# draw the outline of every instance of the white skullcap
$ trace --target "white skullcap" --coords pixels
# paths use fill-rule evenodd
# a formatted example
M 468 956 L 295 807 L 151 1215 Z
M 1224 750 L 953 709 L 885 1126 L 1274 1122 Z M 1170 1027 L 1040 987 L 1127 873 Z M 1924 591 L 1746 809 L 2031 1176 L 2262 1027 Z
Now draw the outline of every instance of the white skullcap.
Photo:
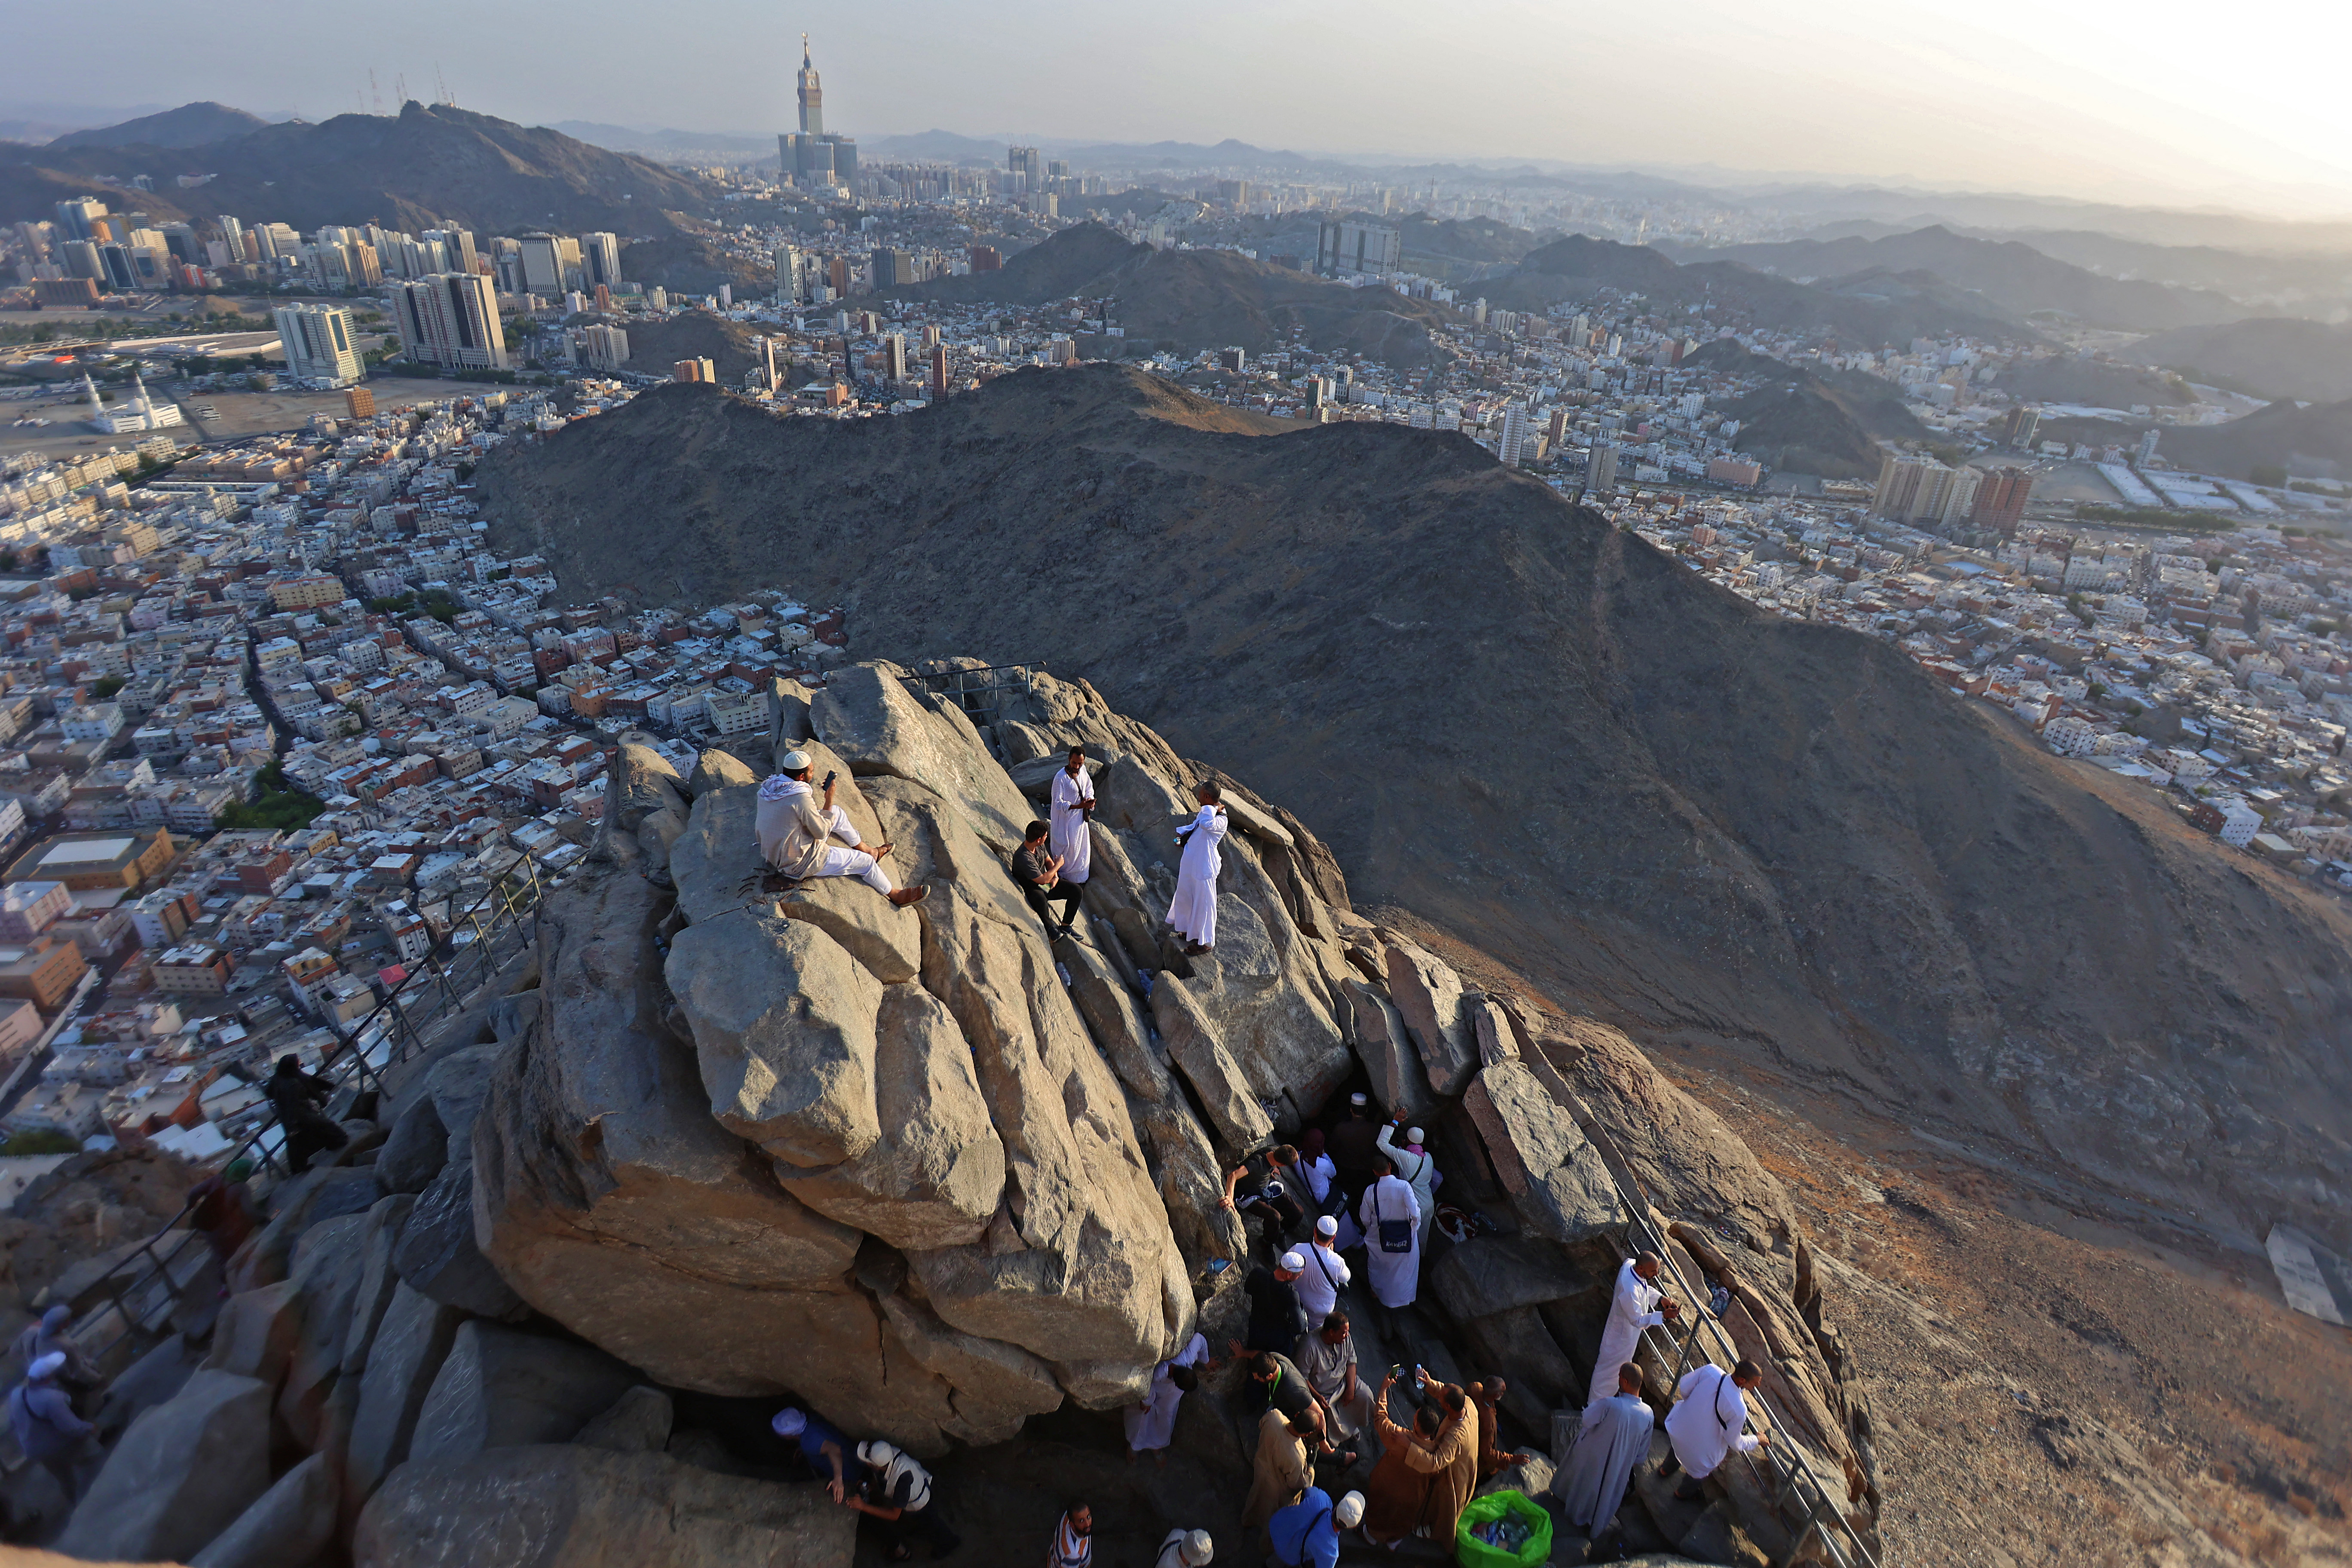
M 1179 1546 L 1180 1558 L 1191 1568 L 1203 1568 L 1212 1562 L 1214 1545 L 1207 1531 L 1196 1529 L 1185 1533 Z
M 1417 1144 L 1424 1141 L 1424 1131 L 1417 1126 L 1407 1130 L 1407 1142 Z
M 778 766 L 780 773 L 792 773 L 811 768 L 813 763 L 807 753 L 796 749 L 787 752 L 779 762 Z
M 1360 1091 L 1350 1094 L 1350 1105 L 1360 1107 L 1365 1106 L 1369 1103 L 1367 1094 Z
M 1336 1237 L 1337 1222 L 1333 1216 L 1325 1215 L 1318 1218 L 1315 1227 L 1318 1236 L 1327 1237 Z
M 1278 1260 L 1278 1267 L 1285 1271 L 1293 1272 L 1302 1272 L 1306 1266 L 1306 1260 L 1302 1254 L 1295 1250 L 1283 1253 Z
M 27 1367 L 27 1376 L 34 1381 L 47 1380 L 55 1376 L 63 1370 L 67 1363 L 67 1357 L 62 1352 L 51 1352 L 34 1359 Z
M 798 1437 L 806 1428 L 807 1419 L 804 1414 L 795 1407 L 785 1407 L 772 1419 L 772 1427 L 778 1436 L 788 1437 Z
M 1346 1494 L 1334 1508 L 1333 1518 L 1336 1523 L 1342 1528 L 1353 1528 L 1360 1522 L 1365 1510 L 1365 1500 L 1361 1492 L 1351 1490 Z
M 898 1454 L 896 1447 L 886 1440 L 876 1438 L 861 1442 L 857 1447 L 857 1458 L 863 1463 L 877 1468 L 886 1467 Z

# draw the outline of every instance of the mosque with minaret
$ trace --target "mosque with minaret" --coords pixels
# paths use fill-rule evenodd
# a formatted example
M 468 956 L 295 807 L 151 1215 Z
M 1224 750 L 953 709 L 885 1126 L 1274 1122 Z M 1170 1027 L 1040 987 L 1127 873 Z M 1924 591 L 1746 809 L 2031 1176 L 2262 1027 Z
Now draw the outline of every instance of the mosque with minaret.
M 83 378 L 89 426 L 101 434 L 119 435 L 149 432 L 184 425 L 183 412 L 169 399 L 157 400 L 144 388 L 143 378 L 134 368 L 132 394 L 110 408 L 103 405 L 89 374 L 85 371 Z

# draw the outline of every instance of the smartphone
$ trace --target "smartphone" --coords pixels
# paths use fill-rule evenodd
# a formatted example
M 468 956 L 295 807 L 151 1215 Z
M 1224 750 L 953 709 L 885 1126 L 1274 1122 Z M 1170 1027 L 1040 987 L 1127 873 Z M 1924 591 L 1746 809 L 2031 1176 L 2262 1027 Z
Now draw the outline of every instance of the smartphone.
M 1389 1371 L 1389 1378 L 1400 1382 L 1403 1381 L 1405 1369 L 1402 1363 L 1392 1363 Z
M 1211 1259 L 1207 1266 L 1206 1272 L 1212 1277 L 1217 1276 L 1231 1267 L 1231 1259 L 1219 1258 Z
M 829 771 L 823 781 L 823 787 L 828 789 L 832 788 L 835 783 L 838 776 L 837 771 Z

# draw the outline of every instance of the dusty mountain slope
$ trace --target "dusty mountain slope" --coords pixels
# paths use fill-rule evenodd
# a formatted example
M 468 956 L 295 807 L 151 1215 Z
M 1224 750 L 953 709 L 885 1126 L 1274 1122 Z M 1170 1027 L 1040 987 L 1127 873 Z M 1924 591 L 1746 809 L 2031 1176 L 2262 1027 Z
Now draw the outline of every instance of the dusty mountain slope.
M 448 224 L 486 233 L 613 231 L 624 234 L 667 233 L 663 209 L 697 207 L 713 194 L 709 187 L 643 159 L 604 151 L 550 130 L 529 128 L 448 105 L 409 101 L 397 116 L 342 114 L 320 124 L 287 121 L 190 151 L 141 146 L 23 148 L 0 151 L 0 218 L 48 216 L 50 203 L 89 191 L 91 174 L 149 174 L 158 189 L 141 193 L 139 205 L 157 219 L 221 211 L 263 213 L 306 231 L 322 225 L 372 221 L 411 232 Z M 173 177 L 199 171 L 215 176 L 197 192 L 180 193 Z
M 1386 290 L 1353 289 L 1231 252 L 1160 250 L 1129 242 L 1101 224 L 1087 224 L 1066 229 L 1014 258 L 999 270 L 945 279 L 885 290 L 891 296 L 962 304 L 998 302 L 1033 306 L 1066 298 L 1114 300 L 1112 319 L 1133 340 L 1186 350 L 1236 345 L 1256 353 L 1287 342 L 1295 330 L 1317 349 L 1358 351 L 1399 364 L 1424 364 L 1434 353 L 1429 329 L 1446 319 L 1443 308 Z
M 250 133 L 268 126 L 268 121 L 245 110 L 207 100 L 104 127 L 72 132 L 54 139 L 48 145 L 58 148 L 139 145 L 164 148 L 194 147 Z
M 1191 755 L 1214 760 L 1294 808 L 1334 848 L 1362 897 L 1400 901 L 1567 996 L 1585 999 L 1653 1039 L 1710 1040 L 1969 1147 L 1992 1148 L 2239 1240 L 2285 1216 L 2344 1246 L 2341 1192 L 2352 1145 L 2352 922 L 2309 893 L 2194 835 L 2141 791 L 2042 752 L 2005 718 L 1946 693 L 1895 649 L 1843 631 L 1767 616 L 1451 435 L 1346 424 L 1286 433 L 1133 372 L 1107 367 L 1024 374 L 898 420 L 782 422 L 697 387 L 669 388 L 482 466 L 496 546 L 544 551 L 576 597 L 615 590 L 700 602 L 767 581 L 848 606 L 864 648 L 900 658 L 971 651 L 1086 677 Z

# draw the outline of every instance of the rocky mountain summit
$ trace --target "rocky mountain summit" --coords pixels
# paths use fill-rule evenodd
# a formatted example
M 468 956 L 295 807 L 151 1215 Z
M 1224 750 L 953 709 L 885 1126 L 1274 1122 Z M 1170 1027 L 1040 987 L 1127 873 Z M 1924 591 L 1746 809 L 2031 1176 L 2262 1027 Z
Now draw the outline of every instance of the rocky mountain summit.
M 339 1163 L 279 1187 L 272 1221 L 231 1261 L 218 1321 L 173 1333 L 115 1380 L 113 1452 L 58 1544 L 79 1556 L 278 1566 L 343 1549 L 361 1568 L 555 1563 L 843 1564 L 855 1519 L 739 1433 L 788 1400 L 952 1467 L 1138 1400 L 1157 1363 L 1202 1331 L 1220 1346 L 1237 1324 L 1247 1238 L 1220 1199 L 1228 1165 L 1315 1121 L 1351 1087 L 1425 1124 L 1452 1203 L 1485 1222 L 1429 1241 L 1420 1298 L 1382 1346 L 1364 1313 L 1364 1361 L 1418 1360 L 1454 1378 L 1507 1373 L 1507 1434 L 1548 1468 L 1555 1413 L 1581 1404 L 1616 1265 L 1636 1245 L 1663 1247 L 1686 1280 L 1723 1286 L 1722 1343 L 1762 1362 L 1785 1448 L 1801 1453 L 1843 1514 L 1809 1519 L 1756 1470 L 1696 1506 L 1643 1479 L 1634 1543 L 1727 1563 L 1817 1556 L 1823 1528 L 1875 1543 L 1881 1507 L 1868 1403 L 1786 1193 L 1714 1116 L 1664 1081 L 1617 1030 L 1465 983 L 1438 954 L 1353 912 L 1337 861 L 1292 815 L 1174 750 L 1080 683 L 1039 675 L 980 725 L 912 670 L 875 661 L 837 669 L 818 690 L 776 682 L 770 734 L 678 773 L 651 748 L 622 746 L 591 862 L 543 904 L 532 963 L 426 1055 L 404 1063 Z M 841 805 L 925 903 L 898 909 L 847 878 L 767 889 L 753 829 L 759 773 L 794 744 L 842 778 Z M 1081 931 L 1049 937 L 1005 866 L 1066 746 L 1094 757 L 1098 801 Z M 1230 812 L 1215 950 L 1189 959 L 1162 924 L 1188 786 L 1219 777 Z M 1219 1409 L 1239 1373 L 1227 1366 L 1184 1404 L 1177 1447 L 1214 1488 L 1204 1522 L 1235 1551 L 1247 1455 Z M 1662 1399 L 1675 1370 L 1653 1344 L 1642 1358 Z M 979 1549 L 982 1562 L 1033 1555 L 1026 1542 Z M 1124 1522 L 1146 1550 L 1165 1523 Z

